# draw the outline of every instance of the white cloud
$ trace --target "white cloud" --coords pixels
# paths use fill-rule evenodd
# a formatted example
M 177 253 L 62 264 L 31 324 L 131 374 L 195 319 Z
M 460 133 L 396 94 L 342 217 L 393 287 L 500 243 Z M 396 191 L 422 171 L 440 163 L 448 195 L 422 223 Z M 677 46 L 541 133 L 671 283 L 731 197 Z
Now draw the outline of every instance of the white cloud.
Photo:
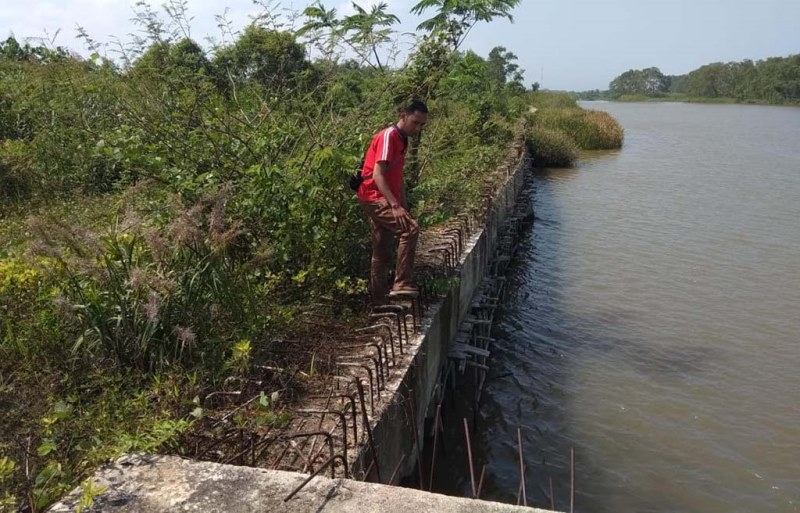
M 105 45 L 105 55 L 114 59 L 117 39 L 124 43 L 131 41 L 132 34 L 141 32 L 142 28 L 131 21 L 135 14 L 137 0 L 31 0 L 27 3 L 17 0 L 0 0 L 5 5 L 0 10 L 0 41 L 12 33 L 18 40 L 27 40 L 34 44 L 50 39 L 56 45 L 66 47 L 85 56 L 91 52 L 78 37 L 78 26 L 82 27 L 93 40 Z M 254 4 L 253 0 L 226 0 L 222 2 L 203 0 L 187 0 L 191 37 L 200 44 L 208 47 L 212 43 L 225 43 L 231 41 L 231 36 L 219 28 L 217 16 L 223 14 L 234 34 L 244 28 L 258 14 L 263 13 L 265 5 L 286 26 L 292 23 L 297 27 L 303 21 L 296 19 L 293 23 L 291 13 L 298 13 L 314 0 L 304 0 L 279 3 L 268 0 L 263 0 L 261 5 Z M 388 5 L 388 11 L 398 16 L 402 21 L 393 28 L 401 34 L 412 32 L 418 21 L 408 13 L 415 0 L 384 0 Z M 351 14 L 353 10 L 351 0 L 323 0 L 329 7 L 335 5 L 340 16 Z M 403 34 L 400 38 L 398 61 L 394 61 L 395 65 L 401 63 L 412 44 L 412 37 Z M 162 6 L 166 0 L 150 0 L 151 8 L 163 18 L 167 18 Z M 359 0 L 360 5 L 368 9 L 381 0 Z M 386 48 L 381 53 L 384 60 L 396 51 Z
M 35 42 L 41 38 L 55 38 L 55 44 L 67 47 L 80 53 L 86 53 L 83 42 L 78 39 L 77 27 L 82 26 L 92 38 L 106 44 L 116 39 L 128 41 L 130 34 L 141 29 L 132 22 L 136 0 L 33 0 L 28 3 L 16 3 L 5 5 L 0 10 L 0 27 L 3 27 L 0 38 L 4 39 L 12 33 L 17 39 Z M 188 14 L 191 18 L 191 37 L 201 43 L 205 43 L 207 38 L 222 40 L 222 34 L 215 16 L 224 14 L 234 31 L 240 31 L 262 9 L 249 0 L 230 0 L 224 3 L 210 2 L 202 0 L 187 0 Z M 153 10 L 166 17 L 162 8 L 163 0 L 155 0 L 151 2 Z M 5 4 L 10 0 L 1 0 Z

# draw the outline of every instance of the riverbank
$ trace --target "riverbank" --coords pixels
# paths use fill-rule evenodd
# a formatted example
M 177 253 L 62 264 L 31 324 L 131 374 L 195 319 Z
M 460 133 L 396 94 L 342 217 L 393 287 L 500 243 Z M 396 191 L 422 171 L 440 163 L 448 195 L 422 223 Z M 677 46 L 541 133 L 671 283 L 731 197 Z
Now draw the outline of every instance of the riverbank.
M 588 101 L 631 102 L 657 103 L 662 102 L 697 103 L 706 104 L 733 104 L 750 105 L 773 106 L 786 106 L 795 107 L 800 106 L 800 101 L 769 102 L 757 99 L 741 99 L 725 97 L 719 97 L 715 98 L 691 96 L 676 93 L 659 96 L 635 95 L 625 95 L 614 98 L 601 96 L 589 98 L 583 98 L 579 97 L 579 101 Z
M 333 355 L 337 370 L 326 377 L 327 389 L 299 398 L 288 425 L 267 432 L 249 429 L 244 436 L 234 436 L 229 440 L 225 433 L 208 428 L 203 437 L 213 441 L 214 451 L 207 451 L 207 442 L 200 440 L 195 452 L 183 455 L 218 462 L 230 462 L 266 468 L 292 469 L 292 457 L 309 466 L 308 471 L 323 469 L 333 476 L 393 484 L 421 468 L 422 462 L 418 461 L 433 411 L 434 401 L 441 405 L 443 394 L 457 379 L 442 372 L 453 356 L 451 342 L 463 328 L 461 321 L 468 314 L 475 315 L 476 293 L 484 277 L 491 273 L 501 253 L 496 253 L 505 237 L 502 227 L 519 207 L 516 200 L 530 176 L 530 161 L 521 142 L 509 151 L 508 165 L 501 166 L 503 172 L 480 221 L 469 220 L 448 230 L 424 233 L 420 251 L 423 262 L 434 247 L 448 248 L 442 264 L 449 283 L 440 299 L 429 306 L 427 300 L 413 304 L 399 300 L 381 315 L 376 308 L 373 317 L 374 329 L 356 327 L 349 337 L 354 341 Z M 110 502 L 119 489 L 141 489 L 161 471 L 150 466 L 116 479 L 111 491 L 99 491 L 93 498 L 98 507 Z M 153 494 L 136 499 L 146 501 L 154 512 L 165 511 L 164 501 L 174 499 L 171 494 L 160 489 Z M 181 486 L 199 497 L 208 486 L 202 479 L 192 478 Z M 310 487 L 301 491 L 299 504 L 320 498 L 313 482 Z M 479 510 L 511 507 L 472 501 L 470 508 Z M 394 495 L 418 496 L 418 492 L 387 490 L 378 502 Z M 266 502 L 278 504 L 283 494 L 271 486 Z M 464 500 L 432 495 L 428 500 L 449 504 Z M 105 484 L 104 472 L 94 477 L 96 489 Z M 216 418 L 225 412 L 208 410 L 208 418 Z M 203 511 L 209 510 L 208 502 L 196 504 Z M 230 493 L 241 495 L 234 482 Z M 286 505 L 291 509 L 299 506 L 297 500 Z M 82 494 L 78 489 L 72 496 L 75 501 Z M 234 469 L 229 472 L 247 473 L 251 471 Z M 272 458 L 285 452 L 286 458 Z M 206 468 L 196 462 L 192 468 Z M 420 475 L 418 481 L 428 481 Z
M 15 505 L 18 496 L 34 497 L 34 509 L 45 507 L 110 458 L 129 451 L 162 452 L 248 464 L 235 458 L 241 440 L 217 444 L 231 432 L 303 431 L 309 415 L 298 411 L 307 398 L 326 394 L 330 377 L 339 373 L 338 348 L 361 336 L 353 328 L 368 325 L 371 315 L 357 280 L 345 281 L 328 297 L 305 289 L 309 279 L 303 272 L 282 279 L 250 267 L 256 256 L 250 250 L 242 255 L 235 241 L 223 242 L 227 234 L 240 233 L 235 220 L 224 213 L 230 203 L 224 191 L 189 208 L 180 206 L 184 200 L 151 183 L 132 187 L 120 193 L 41 199 L 36 211 L 9 208 L 0 223 L 4 239 L 0 260 L 0 300 L 5 328 L 0 399 L 6 406 L 0 419 L 4 502 Z M 438 272 L 453 264 L 448 241 L 438 240 L 443 231 L 457 229 L 461 214 L 480 217 L 508 171 L 497 163 L 512 141 L 504 137 L 485 141 L 481 154 L 458 172 L 466 177 L 445 210 L 431 200 L 451 182 L 438 161 L 428 161 L 415 211 L 425 227 L 418 266 L 427 304 L 436 301 L 447 289 L 448 278 Z M 578 140 L 583 110 L 573 102 L 539 93 L 528 98 L 537 111 L 526 115 L 534 122 L 570 119 L 567 125 L 550 127 L 565 141 Z M 380 338 L 368 393 L 380 396 L 378 377 L 391 344 Z M 441 144 L 449 144 L 435 124 L 427 134 L 424 155 L 436 155 Z M 530 132 L 518 134 L 516 152 L 524 139 L 530 148 L 542 148 Z M 283 467 L 301 471 L 309 467 L 295 454 Z M 448 155 L 447 167 L 475 155 L 474 151 Z M 361 240 L 358 252 L 348 257 L 360 261 L 370 253 Z M 305 410 L 328 410 L 332 404 L 326 399 Z M 447 126 L 461 118 L 457 115 L 437 120 Z M 233 328 L 222 340 L 215 333 L 226 326 Z M 212 264 L 211 272 L 199 270 L 203 261 Z M 153 224 L 154 216 L 165 216 L 166 222 Z M 215 228 L 213 222 L 222 215 L 224 224 Z M 191 284 L 201 284 L 200 292 L 192 292 Z M 227 311 L 213 305 L 226 301 Z M 236 315 L 248 321 L 233 324 Z M 22 474 L 24 466 L 37 470 Z

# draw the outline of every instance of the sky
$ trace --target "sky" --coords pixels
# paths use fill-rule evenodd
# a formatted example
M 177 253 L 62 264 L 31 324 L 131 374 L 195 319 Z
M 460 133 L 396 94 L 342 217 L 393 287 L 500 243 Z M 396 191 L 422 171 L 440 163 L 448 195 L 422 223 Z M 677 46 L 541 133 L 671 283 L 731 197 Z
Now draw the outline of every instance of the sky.
M 752 60 L 800 53 L 800 0 L 522 0 L 513 12 L 514 23 L 502 20 L 476 26 L 469 35 L 464 46 L 484 56 L 495 46 L 503 46 L 514 53 L 525 72 L 526 86 L 536 81 L 544 88 L 562 90 L 606 89 L 613 78 L 627 70 L 655 66 L 666 74 L 684 74 L 706 63 Z M 114 36 L 124 40 L 137 29 L 131 22 L 135 0 L 0 0 L 0 35 L 2 39 L 12 34 L 19 39 L 45 37 L 84 55 L 89 53 L 77 36 L 76 26 L 81 25 L 96 41 L 109 42 Z M 191 37 L 203 43 L 208 36 L 220 41 L 221 35 L 215 16 L 224 12 L 235 30 L 241 29 L 260 8 L 250 0 L 188 0 L 189 13 L 193 17 Z M 401 20 L 397 30 L 412 33 L 421 19 L 409 14 L 415 0 L 384 0 Z M 295 0 L 269 4 L 280 10 L 302 10 L 309 2 Z M 345 13 L 350 9 L 348 1 L 326 0 L 324 4 Z M 160 6 L 164 0 L 154 0 L 151 5 Z M 364 6 L 376 0 L 362 0 Z

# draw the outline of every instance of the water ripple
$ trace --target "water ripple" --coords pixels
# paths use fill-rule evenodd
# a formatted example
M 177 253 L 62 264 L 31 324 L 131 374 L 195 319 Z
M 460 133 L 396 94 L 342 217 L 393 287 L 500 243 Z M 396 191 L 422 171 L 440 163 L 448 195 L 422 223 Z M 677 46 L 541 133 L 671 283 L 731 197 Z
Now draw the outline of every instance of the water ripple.
M 537 217 L 513 271 L 511 291 L 500 315 L 492 374 L 499 377 L 488 381 L 481 412 L 482 435 L 490 462 L 487 495 L 513 502 L 517 490 L 516 428 L 522 425 L 532 481 L 530 498 L 541 507 L 549 504 L 544 476 L 553 476 L 562 509 L 568 482 L 570 448 L 577 450 L 578 506 L 581 511 L 751 511 L 800 512 L 800 318 L 800 152 L 791 134 L 800 133 L 798 110 L 734 106 L 685 106 L 602 104 L 625 125 L 627 139 L 623 151 L 589 157 L 578 170 L 541 171 L 533 197 Z

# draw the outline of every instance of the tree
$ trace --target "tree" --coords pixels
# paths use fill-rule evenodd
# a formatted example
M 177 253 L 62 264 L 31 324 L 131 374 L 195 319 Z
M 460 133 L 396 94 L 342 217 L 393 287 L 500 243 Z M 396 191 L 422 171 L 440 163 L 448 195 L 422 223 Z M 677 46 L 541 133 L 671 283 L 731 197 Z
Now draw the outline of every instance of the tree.
M 656 67 L 652 67 L 641 70 L 629 70 L 615 78 L 609 85 L 609 91 L 612 95 L 617 97 L 623 95 L 647 95 L 652 96 L 665 94 L 669 89 L 670 79 L 665 75 Z
M 391 41 L 394 32 L 390 27 L 395 24 L 399 23 L 399 18 L 393 14 L 387 12 L 388 5 L 384 2 L 373 5 L 369 11 L 354 2 L 352 3 L 355 13 L 342 19 L 337 18 L 335 9 L 327 10 L 322 3 L 318 2 L 304 10 L 304 15 L 308 18 L 308 22 L 298 31 L 299 36 L 310 34 L 313 42 L 325 41 L 321 47 L 324 54 L 331 56 L 337 45 L 342 43 L 350 50 L 357 54 L 362 62 L 382 72 L 386 63 L 386 58 L 382 61 L 380 55 L 380 50 L 383 45 Z
M 642 70 L 644 91 L 644 94 L 653 95 L 662 94 L 667 92 L 669 88 L 669 79 L 656 66 Z
M 219 49 L 214 59 L 214 65 L 223 83 L 241 84 L 250 81 L 254 81 L 266 87 L 275 89 L 289 85 L 297 74 L 308 67 L 304 46 L 296 42 L 293 33 L 271 30 L 251 24 L 233 45 Z
M 49 48 L 42 45 L 36 46 L 32 46 L 28 43 L 21 45 L 13 36 L 9 36 L 4 42 L 0 42 L 0 59 L 5 59 L 15 61 L 23 61 L 36 62 L 42 64 L 46 64 L 51 62 L 62 61 L 71 57 L 69 51 L 62 47 Z
M 148 49 L 135 61 L 130 71 L 132 76 L 154 73 L 162 77 L 164 73 L 181 72 L 190 75 L 209 75 L 211 70 L 211 64 L 205 54 L 204 50 L 193 40 L 185 38 L 175 43 L 170 43 L 166 41 L 159 41 L 152 43 Z
M 418 15 L 432 8 L 438 11 L 436 15 L 424 21 L 418 26 L 418 30 L 425 30 L 429 32 L 440 31 L 446 34 L 453 50 L 458 49 L 473 26 L 479 22 L 488 22 L 497 17 L 505 18 L 513 22 L 511 10 L 519 4 L 521 0 L 422 0 L 413 7 L 411 12 Z
M 644 89 L 643 79 L 641 71 L 632 69 L 623 73 L 614 79 L 609 85 L 609 92 L 614 96 L 619 96 L 629 94 L 636 94 Z
M 386 12 L 387 4 L 382 2 L 373 6 L 369 12 L 353 2 L 353 7 L 357 10 L 355 14 L 344 18 L 342 25 L 344 32 L 349 35 L 347 39 L 353 49 L 363 57 L 370 52 L 375 58 L 375 63 L 378 69 L 384 70 L 378 51 L 379 46 L 389 41 L 393 32 L 389 27 L 394 24 L 399 23 L 397 16 Z M 365 58 L 366 62 L 370 63 L 370 58 Z
M 516 64 L 517 56 L 502 46 L 497 46 L 490 51 L 488 57 L 487 62 L 492 74 L 498 82 L 502 83 L 513 82 L 522 83 L 524 70 L 520 69 L 518 64 Z

